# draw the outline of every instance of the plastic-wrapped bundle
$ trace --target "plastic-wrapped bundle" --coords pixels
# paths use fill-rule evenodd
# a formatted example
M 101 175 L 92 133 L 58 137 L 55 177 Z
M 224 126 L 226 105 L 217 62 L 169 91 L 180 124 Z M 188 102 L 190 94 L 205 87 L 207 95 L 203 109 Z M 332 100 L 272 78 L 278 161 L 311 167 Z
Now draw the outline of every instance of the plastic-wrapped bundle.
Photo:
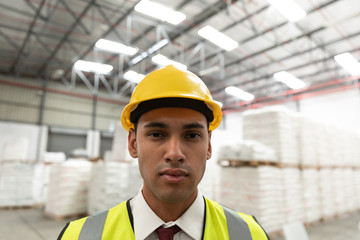
M 334 205 L 335 204 L 334 199 L 334 190 L 332 176 L 333 178 L 333 170 L 330 168 L 324 168 L 319 170 L 319 192 L 321 211 L 321 216 L 325 218 L 327 218 L 335 216 L 336 212 Z
M 42 187 L 43 183 L 44 173 L 42 164 L 38 164 L 18 162 L 8 162 L 0 164 L 0 206 L 30 206 L 38 204 L 44 201 L 42 193 L 43 189 Z
M 279 107 L 265 108 L 264 109 L 250 110 L 243 113 L 243 131 L 244 139 L 249 140 L 255 140 L 261 142 L 275 150 L 277 156 L 277 160 L 282 163 L 299 164 L 298 153 L 298 140 L 296 136 L 296 122 L 294 113 L 283 107 Z
M 276 155 L 274 150 L 266 146 L 260 142 L 253 140 L 245 140 L 240 143 L 232 144 L 222 145 L 219 150 L 218 157 L 220 159 L 226 160 L 243 161 L 259 161 L 276 162 Z
M 305 215 L 304 217 L 304 221 L 309 223 L 314 222 L 320 220 L 321 216 L 320 202 L 319 191 L 319 184 L 318 180 L 319 176 L 318 171 L 315 169 L 305 169 L 301 171 L 303 190 L 303 195 L 304 211 Z
M 303 222 L 304 218 L 304 210 L 302 196 L 302 190 L 301 173 L 298 168 L 281 168 L 282 177 L 282 181 L 284 188 L 284 212 L 285 222 L 289 223 L 292 222 Z
M 354 191 L 353 196 L 355 201 L 356 207 L 356 209 L 360 209 L 360 177 L 360 169 L 356 169 L 355 171 L 354 169 L 353 179 L 352 183 L 356 183 L 357 184 L 353 184 L 354 188 Z
M 308 166 L 318 166 L 318 163 L 316 153 L 316 147 L 317 149 L 316 142 L 317 144 L 316 138 L 317 140 L 316 132 L 314 132 L 315 126 L 315 125 L 314 121 L 306 117 L 302 116 L 298 116 L 297 119 L 298 138 L 299 146 L 299 161 L 301 165 Z
M 250 167 L 242 167 L 238 168 L 226 167 L 221 167 L 219 177 L 215 187 L 215 199 L 226 206 L 233 208 L 239 211 L 253 215 L 255 215 L 267 232 L 272 232 L 280 230 L 283 223 L 284 223 L 283 208 L 283 192 L 281 170 L 278 168 L 265 166 L 256 168 Z
M 48 187 L 48 191 L 45 208 L 45 212 L 48 216 L 55 217 L 63 217 L 71 215 L 86 213 L 87 199 L 87 191 L 89 183 L 92 163 L 84 160 L 68 160 L 67 162 L 52 165 Z
M 126 130 L 122 127 L 120 120 L 119 122 L 116 122 L 115 130 L 113 140 L 111 154 L 111 158 L 109 158 L 109 160 L 114 161 L 118 161 L 122 162 L 131 159 L 127 149 L 127 138 L 128 134 Z
M 121 202 L 129 199 L 135 196 L 139 191 L 142 184 L 142 179 L 139 172 L 137 162 L 130 163 L 128 162 L 97 162 L 93 167 L 91 173 L 91 181 L 89 186 L 88 199 L 88 205 L 87 209 L 89 214 L 93 214 L 113 207 Z

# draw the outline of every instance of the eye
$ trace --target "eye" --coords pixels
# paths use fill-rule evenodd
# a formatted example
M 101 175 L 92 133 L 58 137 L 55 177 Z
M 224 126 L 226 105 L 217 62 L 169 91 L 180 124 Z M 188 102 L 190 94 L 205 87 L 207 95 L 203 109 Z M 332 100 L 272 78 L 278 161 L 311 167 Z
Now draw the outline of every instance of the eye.
M 189 132 L 191 133 L 187 133 L 185 136 L 185 138 L 193 139 L 197 138 L 201 136 L 199 133 L 193 132 Z
M 158 132 L 152 132 L 148 133 L 148 136 L 155 138 L 159 138 L 164 136 L 162 133 Z

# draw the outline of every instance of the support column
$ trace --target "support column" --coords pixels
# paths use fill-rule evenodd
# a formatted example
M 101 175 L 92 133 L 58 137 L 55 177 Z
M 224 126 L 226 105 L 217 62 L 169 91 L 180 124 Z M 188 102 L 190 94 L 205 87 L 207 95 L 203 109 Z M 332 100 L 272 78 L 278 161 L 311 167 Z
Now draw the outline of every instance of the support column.
M 95 130 L 96 128 L 96 124 L 97 108 L 97 96 L 98 98 L 97 94 L 94 94 L 93 97 L 93 104 L 92 119 L 92 130 Z

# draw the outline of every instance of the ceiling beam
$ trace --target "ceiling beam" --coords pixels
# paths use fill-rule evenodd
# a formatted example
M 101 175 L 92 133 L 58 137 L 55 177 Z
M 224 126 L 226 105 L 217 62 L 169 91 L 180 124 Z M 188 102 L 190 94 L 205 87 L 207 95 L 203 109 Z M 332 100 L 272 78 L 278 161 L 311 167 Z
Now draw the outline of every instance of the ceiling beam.
M 21 57 L 23 56 L 25 49 L 25 48 L 32 33 L 33 27 L 34 27 L 37 20 L 40 15 L 41 9 L 43 8 L 45 1 L 46 0 L 42 0 L 32 21 L 29 28 L 28 29 L 27 34 L 23 42 L 20 50 L 15 61 L 11 67 L 10 70 L 11 73 L 16 73 L 16 69 Z
M 84 9 L 82 12 L 76 19 L 72 26 L 67 30 L 66 34 L 64 34 L 62 38 L 57 45 L 54 50 L 51 54 L 47 59 L 45 65 L 44 63 L 38 72 L 37 75 L 41 77 L 43 76 L 46 69 L 49 65 L 57 53 L 63 45 L 70 35 L 71 33 L 80 22 L 83 17 L 88 11 L 95 2 L 95 0 L 93 0 L 88 3 L 88 4 Z

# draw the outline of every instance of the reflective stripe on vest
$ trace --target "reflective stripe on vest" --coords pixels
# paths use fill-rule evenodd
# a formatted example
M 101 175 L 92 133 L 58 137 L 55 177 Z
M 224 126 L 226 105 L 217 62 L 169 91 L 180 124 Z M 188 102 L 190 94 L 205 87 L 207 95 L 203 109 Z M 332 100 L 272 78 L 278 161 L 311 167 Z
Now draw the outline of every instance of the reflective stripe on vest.
M 126 202 L 124 202 L 109 210 L 87 218 L 81 219 L 71 223 L 61 239 L 64 240 L 73 240 L 77 239 L 82 240 L 95 240 L 124 239 L 131 239 L 135 240 L 134 232 L 132 228 L 132 224 L 130 220 L 132 218 L 131 209 L 127 209 Z M 223 206 L 211 200 L 205 198 L 206 216 L 204 234 L 204 239 L 239 240 L 237 239 L 248 240 L 265 240 L 269 238 L 258 223 L 254 220 L 252 216 L 240 213 Z
M 243 239 L 246 240 L 252 240 L 252 237 L 248 225 L 245 221 L 237 212 L 226 207 L 222 206 L 223 207 L 226 218 L 228 229 L 229 236 L 229 240 Z
M 80 233 L 79 240 L 101 240 L 105 223 L 108 213 L 108 211 L 105 211 L 92 216 L 88 217 L 85 222 L 82 228 Z

